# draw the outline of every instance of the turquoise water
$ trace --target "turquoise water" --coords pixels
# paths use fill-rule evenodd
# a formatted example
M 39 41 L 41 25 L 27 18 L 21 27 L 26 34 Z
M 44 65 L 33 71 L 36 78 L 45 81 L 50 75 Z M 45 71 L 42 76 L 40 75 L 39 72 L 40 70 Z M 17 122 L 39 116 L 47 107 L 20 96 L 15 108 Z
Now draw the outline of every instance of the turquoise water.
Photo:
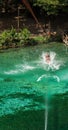
M 0 130 L 46 130 L 46 124 L 47 126 L 47 130 L 67 130 L 68 128 L 68 53 L 65 48 L 61 43 L 50 43 L 52 44 L 45 45 L 41 45 L 30 47 L 20 49 L 3 51 L 5 52 L 1 53 L 0 54 Z M 49 65 L 44 62 L 44 54 L 48 51 L 53 59 L 53 63 Z M 47 125 L 46 122 L 46 118 L 47 120 Z

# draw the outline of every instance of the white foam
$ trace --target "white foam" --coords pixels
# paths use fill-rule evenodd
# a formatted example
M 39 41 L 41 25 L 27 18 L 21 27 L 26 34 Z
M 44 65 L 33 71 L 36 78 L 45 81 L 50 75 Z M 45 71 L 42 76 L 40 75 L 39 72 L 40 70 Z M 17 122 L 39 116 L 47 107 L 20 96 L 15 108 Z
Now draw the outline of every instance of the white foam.
M 43 78 L 47 79 L 51 77 L 51 78 L 56 79 L 57 82 L 60 82 L 60 78 L 56 75 L 49 75 L 43 74 L 45 75 L 41 75 L 37 80 L 37 82 L 41 81 Z
M 8 71 L 5 71 L 4 73 L 9 75 L 10 74 L 17 74 L 18 72 L 18 70 L 12 70 Z
M 48 71 L 51 69 L 52 70 L 59 70 L 61 65 L 62 65 L 62 61 L 57 59 L 57 56 L 55 52 L 44 52 L 43 51 L 42 55 L 41 55 L 39 60 L 31 62 L 30 64 L 26 62 L 25 64 L 19 64 L 14 66 L 14 69 L 7 71 L 3 72 L 6 74 L 13 74 L 24 73 L 31 70 L 39 68 L 41 68 Z M 47 62 L 45 56 L 47 53 L 49 53 L 50 57 L 50 62 Z
M 26 63 L 27 64 L 22 65 L 24 64 L 16 65 L 16 68 L 20 70 L 21 71 L 25 72 L 26 71 L 35 69 L 35 67 L 33 66 L 31 66 Z
M 4 74 L 10 75 L 11 73 L 11 75 L 14 74 L 23 73 L 29 70 L 33 70 L 35 67 L 25 64 L 24 65 L 20 64 L 22 65 L 16 65 L 14 70 L 4 71 Z
M 56 75 L 52 76 L 58 81 L 56 82 L 60 82 L 60 78 Z
M 46 77 L 45 73 L 44 75 L 41 75 L 37 80 L 38 83 L 43 77 Z
M 50 70 L 50 69 L 54 70 L 58 70 L 62 64 L 62 62 L 61 61 L 56 59 L 56 57 L 57 57 L 55 52 L 49 52 L 50 58 L 50 62 L 47 62 L 45 56 L 48 52 L 43 52 L 41 58 L 41 62 L 43 65 L 45 69 Z
M 24 70 L 33 70 L 35 67 L 28 65 L 26 65 L 26 64 L 22 66 Z

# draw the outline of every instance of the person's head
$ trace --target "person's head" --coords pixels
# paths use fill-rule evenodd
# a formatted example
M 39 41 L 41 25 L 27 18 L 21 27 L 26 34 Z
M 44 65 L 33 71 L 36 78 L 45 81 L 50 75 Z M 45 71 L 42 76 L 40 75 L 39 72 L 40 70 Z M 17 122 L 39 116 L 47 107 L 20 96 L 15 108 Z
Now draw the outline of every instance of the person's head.
M 50 57 L 50 54 L 48 53 L 44 56 L 49 57 Z
M 47 63 L 50 63 L 51 57 L 50 59 L 50 54 L 48 52 L 45 56 L 45 59 Z

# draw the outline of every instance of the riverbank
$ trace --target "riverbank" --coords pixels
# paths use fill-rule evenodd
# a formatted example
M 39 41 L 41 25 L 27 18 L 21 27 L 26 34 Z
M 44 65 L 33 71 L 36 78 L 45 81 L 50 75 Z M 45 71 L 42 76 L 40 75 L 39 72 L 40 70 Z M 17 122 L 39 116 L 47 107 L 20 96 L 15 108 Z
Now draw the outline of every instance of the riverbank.
M 24 14 L 24 13 L 23 11 L 20 15 L 19 24 L 18 21 L 18 16 L 17 12 L 15 13 L 1 14 L 0 17 L 0 32 L 5 30 L 6 29 L 11 29 L 12 27 L 16 29 L 20 29 L 19 28 L 21 29 L 26 28 L 34 35 L 43 35 L 43 31 L 47 32 L 46 31 L 48 24 L 50 24 L 50 28 L 51 32 L 59 32 L 60 30 L 63 31 L 67 29 L 68 27 L 68 21 L 67 19 L 68 15 L 62 14 L 64 15 L 60 14 L 57 16 L 48 16 L 44 14 L 39 16 L 37 15 L 38 20 L 40 24 L 42 27 L 42 28 L 38 26 L 37 25 L 32 16 L 29 14 L 28 15 Z
M 28 46 L 32 45 L 33 46 L 38 44 L 39 43 L 46 43 L 44 44 L 51 42 L 64 42 L 62 41 L 66 39 L 62 39 L 63 34 L 66 29 L 67 31 L 68 25 L 67 15 L 53 16 L 49 16 L 49 17 L 44 15 L 44 19 L 43 20 L 43 16 L 39 16 L 38 18 L 39 22 L 40 25 L 38 26 L 35 22 L 33 18 L 29 15 L 30 16 L 26 15 L 23 15 L 21 14 L 22 17 L 21 17 L 18 22 L 17 17 L 17 13 L 13 14 L 5 14 L 7 15 L 3 14 L 4 15 L 0 16 L 0 50 L 4 50 L 10 48 L 15 48 Z M 24 30 L 24 29 L 27 30 L 22 33 L 19 32 Z
M 0 50 L 3 50 L 11 48 L 17 48 L 30 46 L 34 46 L 38 44 L 48 44 L 52 42 L 62 42 L 62 39 L 61 35 L 57 34 L 59 33 L 53 32 L 55 33 L 50 33 L 50 32 L 46 34 L 46 33 L 43 35 L 34 35 L 26 28 L 22 29 L 18 31 L 14 28 L 13 29 L 13 26 L 11 30 L 7 29 L 9 30 L 4 30 L 4 31 L 0 33 Z

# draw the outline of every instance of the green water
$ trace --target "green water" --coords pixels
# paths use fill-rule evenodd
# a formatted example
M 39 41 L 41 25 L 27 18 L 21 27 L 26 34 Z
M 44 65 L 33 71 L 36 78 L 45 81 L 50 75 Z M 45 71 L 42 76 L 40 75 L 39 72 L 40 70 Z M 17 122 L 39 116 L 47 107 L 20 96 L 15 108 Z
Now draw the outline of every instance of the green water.
M 45 122 L 46 112 L 46 107 L 48 112 L 47 123 L 47 130 L 68 130 L 68 53 L 65 48 L 61 43 L 51 43 L 53 44 L 43 45 L 45 44 L 32 47 L 22 48 L 23 49 L 9 50 L 5 51 L 2 53 L 0 53 L 0 130 L 45 130 L 46 120 Z M 46 52 L 51 52 L 55 53 L 55 65 L 59 68 L 48 67 L 44 62 L 42 58 L 42 54 Z

